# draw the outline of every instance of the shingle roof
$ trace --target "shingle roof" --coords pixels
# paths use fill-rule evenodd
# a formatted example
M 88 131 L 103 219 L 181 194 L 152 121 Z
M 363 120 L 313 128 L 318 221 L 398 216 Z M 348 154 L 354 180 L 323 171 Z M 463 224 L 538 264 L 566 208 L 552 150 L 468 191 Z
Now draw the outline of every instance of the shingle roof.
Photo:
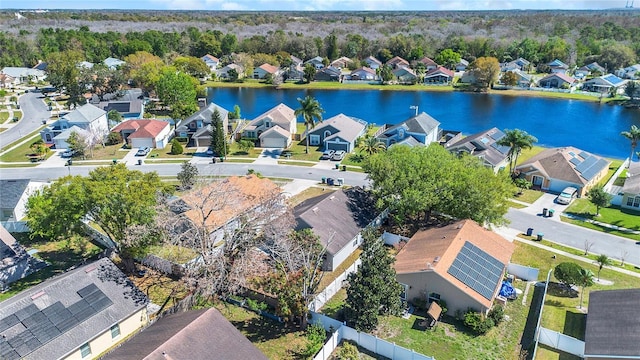
M 409 65 L 409 62 L 406 60 L 398 56 L 396 56 L 389 60 L 388 60 L 386 64 L 389 65 L 395 66 L 402 65 Z
M 472 155 L 481 157 L 486 161 L 495 167 L 505 160 L 509 151 L 509 147 L 496 145 L 496 142 L 506 135 L 495 127 L 486 131 L 480 132 L 461 139 L 449 145 L 447 149 L 452 152 L 456 152 L 459 148 L 464 148 L 469 151 Z
M 202 55 L 201 59 L 206 62 L 219 62 L 219 59 L 209 54 L 207 54 L 203 56 Z
M 438 127 L 440 124 L 440 122 L 436 120 L 425 112 L 423 112 L 416 116 L 412 117 L 399 124 L 396 125 L 388 129 L 382 134 L 378 137 L 384 138 L 390 136 L 386 134 L 395 134 L 397 128 L 402 127 L 408 132 L 413 133 L 417 133 L 428 134 Z
M 556 77 L 561 79 L 562 80 L 571 84 L 575 82 L 576 80 L 570 76 L 563 73 L 554 73 L 546 76 L 539 80 L 539 82 L 540 82 Z
M 155 138 L 166 128 L 170 126 L 168 122 L 159 120 L 152 119 L 146 120 L 136 119 L 125 121 L 119 124 L 110 131 L 115 132 L 119 132 L 125 130 L 136 130 L 128 136 L 130 138 Z
M 28 185 L 30 180 L 26 179 L 21 179 L 17 180 L 0 180 L 0 187 L 2 194 L 0 197 L 0 208 L 7 209 L 14 209 L 25 191 Z
M 148 300 L 109 259 L 105 258 L 68 272 L 39 284 L 0 303 L 0 333 L 4 336 L 0 340 L 0 357 L 10 359 L 17 355 L 26 359 L 55 359 L 64 357 L 98 335 L 109 330 L 111 326 L 129 317 L 146 306 Z
M 365 59 L 365 62 L 370 63 L 374 63 L 380 65 L 382 65 L 382 62 L 376 58 L 372 56 L 370 56 Z
M 259 138 L 261 138 L 261 139 L 270 135 L 273 133 L 278 133 L 281 137 L 289 139 L 291 136 L 290 132 L 279 126 L 272 126 L 267 130 L 260 134 Z
M 73 126 L 65 130 L 53 138 L 55 140 L 64 140 L 66 141 L 71 135 L 74 132 L 81 136 L 89 135 L 88 131 L 75 125 L 73 125 Z
M 640 313 L 638 309 L 640 305 L 640 289 L 628 289 L 624 290 L 590 291 L 585 336 L 585 357 L 596 355 L 608 358 L 615 358 L 626 356 L 630 359 L 640 359 L 640 343 L 638 335 L 640 331 Z
M 295 120 L 294 110 L 282 103 L 258 116 L 247 125 L 255 125 L 261 122 L 266 118 L 270 118 L 273 123 L 281 127 L 285 128 L 289 128 L 291 122 Z
M 176 128 L 176 130 L 181 131 L 186 131 L 188 128 L 188 124 L 194 121 L 198 120 L 202 120 L 204 124 L 211 124 L 211 117 L 217 108 L 221 119 L 224 123 L 224 119 L 228 119 L 228 115 L 229 111 L 212 102 L 209 105 L 198 111 L 186 119 L 180 122 Z
M 526 173 L 532 167 L 542 172 L 551 178 L 570 182 L 576 184 L 586 185 L 590 180 L 602 171 L 608 168 L 610 161 L 573 147 L 565 147 L 561 148 L 553 148 L 547 149 L 535 155 L 515 168 Z
M 40 77 L 45 75 L 44 71 L 38 69 L 22 67 L 4 67 L 1 72 L 10 76 L 14 78 L 18 78 L 28 76 L 30 75 Z
M 296 230 L 311 228 L 315 234 L 319 236 L 322 244 L 327 247 L 327 252 L 333 255 L 337 253 L 353 240 L 355 236 L 375 219 L 377 214 L 372 197 L 364 190 L 358 187 L 345 190 L 341 190 L 324 194 L 304 201 L 294 208 L 294 213 L 297 223 Z
M 267 63 L 260 65 L 259 68 L 270 74 L 274 74 L 278 71 L 278 67 L 275 66 Z
M 317 132 L 329 126 L 334 128 L 339 131 L 333 134 L 324 140 L 331 140 L 332 138 L 339 137 L 347 141 L 351 142 L 361 135 L 367 124 L 365 121 L 353 118 L 342 114 L 337 115 L 325 120 L 313 129 L 312 129 L 311 133 Z
M 206 360 L 214 358 L 229 360 L 264 360 L 268 358 L 263 354 L 215 308 L 211 308 L 177 313 L 164 317 L 129 340 L 120 347 L 104 357 L 105 360 L 125 360 L 134 359 L 157 360 L 177 359 Z
M 439 67 L 430 70 L 425 74 L 425 78 L 427 78 L 432 76 L 436 76 L 439 74 L 443 74 L 448 76 L 452 78 L 454 77 L 454 73 L 452 71 L 445 68 L 441 66 L 437 66 Z
M 91 104 L 85 104 L 75 109 L 71 112 L 62 117 L 70 122 L 79 123 L 90 123 L 94 121 L 107 113 L 105 111 Z
M 623 186 L 622 191 L 629 194 L 640 194 L 640 162 L 631 162 L 627 171 L 627 177 Z
M 376 71 L 368 67 L 361 67 L 357 69 L 352 71 L 351 74 L 351 75 L 355 74 L 359 72 L 365 72 L 374 75 L 376 75 Z
M 426 66 L 434 66 L 438 67 L 438 65 L 435 61 L 428 57 L 425 57 L 421 59 L 418 61 L 422 63 Z
M 558 59 L 556 59 L 547 64 L 547 65 L 551 67 L 561 68 L 568 69 L 568 65 Z
M 111 67 L 115 67 L 120 66 L 125 64 L 126 63 L 122 60 L 115 58 L 111 57 L 107 57 L 103 62 L 106 66 Z
M 441 227 L 417 232 L 397 255 L 394 267 L 398 274 L 418 273 L 425 271 L 434 271 L 449 282 L 487 307 L 491 307 L 491 300 L 487 299 L 447 272 L 467 241 L 489 255 L 496 259 L 506 267 L 515 248 L 513 244 L 499 235 L 482 227 L 473 221 L 466 219 Z M 495 285 L 494 289 L 501 285 L 499 280 Z

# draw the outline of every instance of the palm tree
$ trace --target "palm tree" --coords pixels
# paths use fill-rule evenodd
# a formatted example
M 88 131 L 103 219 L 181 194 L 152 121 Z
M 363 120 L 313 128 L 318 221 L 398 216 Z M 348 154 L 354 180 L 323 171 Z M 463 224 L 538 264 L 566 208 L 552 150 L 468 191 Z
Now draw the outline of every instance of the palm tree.
M 294 113 L 297 116 L 302 115 L 306 129 L 306 153 L 309 154 L 309 128 L 315 128 L 316 122 L 322 122 L 322 114 L 324 111 L 319 103 L 315 97 L 307 96 L 303 99 L 299 98 L 297 99 L 300 104 L 300 108 L 296 109 Z
M 594 275 L 591 270 L 581 268 L 579 274 L 577 281 L 577 285 L 581 286 L 580 306 L 578 307 L 582 308 L 584 289 L 593 285 L 594 284 L 593 277 Z
M 609 259 L 607 255 L 601 254 L 596 258 L 596 262 L 599 266 L 599 270 L 598 271 L 597 276 L 598 282 L 600 279 L 600 273 L 604 266 L 610 265 L 611 263 L 611 259 Z
M 631 152 L 629 160 L 627 166 L 628 168 L 630 164 L 633 159 L 633 154 L 640 138 L 640 129 L 636 125 L 632 125 L 629 131 L 624 131 L 620 133 L 623 136 L 631 141 Z
M 505 136 L 498 140 L 496 144 L 503 146 L 507 146 L 510 148 L 508 154 L 509 161 L 510 173 L 513 174 L 513 169 L 517 162 L 518 157 L 523 149 L 528 149 L 532 148 L 534 143 L 538 141 L 536 137 L 530 135 L 525 131 L 518 129 L 511 130 L 505 129 Z
M 369 155 L 373 155 L 374 154 L 385 150 L 386 148 L 385 144 L 372 135 L 368 135 L 361 139 L 358 145 L 358 148 L 365 153 Z

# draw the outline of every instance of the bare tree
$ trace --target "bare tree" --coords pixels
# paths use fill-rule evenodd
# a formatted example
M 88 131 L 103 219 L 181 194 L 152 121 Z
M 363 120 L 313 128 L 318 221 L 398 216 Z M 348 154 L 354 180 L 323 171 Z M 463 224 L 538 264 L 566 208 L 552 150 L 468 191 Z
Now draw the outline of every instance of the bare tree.
M 585 256 L 588 255 L 589 252 L 593 245 L 593 242 L 592 242 L 587 239 L 586 241 L 585 239 L 584 246 L 585 252 L 584 254 Z
M 628 256 L 628 252 L 624 250 L 621 250 L 620 261 L 620 266 L 624 266 L 626 257 Z

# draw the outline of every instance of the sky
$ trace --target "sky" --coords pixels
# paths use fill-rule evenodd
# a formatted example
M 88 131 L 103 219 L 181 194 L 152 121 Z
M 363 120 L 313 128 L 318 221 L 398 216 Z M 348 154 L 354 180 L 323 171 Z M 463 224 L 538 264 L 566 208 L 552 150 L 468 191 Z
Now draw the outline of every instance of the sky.
M 138 9 L 161 10 L 209 10 L 282 11 L 356 11 L 360 10 L 399 11 L 424 10 L 490 10 L 533 9 L 537 10 L 550 9 L 565 9 L 569 10 L 594 9 L 624 8 L 628 0 L 134 0 L 0 0 L 0 9 Z M 635 7 L 640 9 L 640 0 L 635 0 Z

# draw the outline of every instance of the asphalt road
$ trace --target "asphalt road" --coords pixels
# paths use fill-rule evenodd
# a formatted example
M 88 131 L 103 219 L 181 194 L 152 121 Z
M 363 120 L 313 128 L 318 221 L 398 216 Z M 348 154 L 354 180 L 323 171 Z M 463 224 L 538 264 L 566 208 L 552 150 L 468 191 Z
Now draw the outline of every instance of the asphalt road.
M 640 243 L 624 238 L 589 229 L 574 225 L 560 222 L 547 218 L 530 214 L 520 210 L 511 208 L 506 217 L 510 222 L 509 227 L 525 233 L 528 228 L 534 228 L 534 234 L 543 233 L 545 239 L 558 243 L 584 250 L 586 240 L 593 244 L 589 251 L 598 254 L 604 254 L 612 258 L 619 259 L 626 251 L 625 260 L 634 264 L 640 264 Z
M 30 92 L 23 95 L 19 98 L 20 110 L 24 115 L 22 119 L 14 126 L 5 131 L 0 134 L 0 145 L 3 146 L 11 143 L 32 132 L 42 126 L 42 119 L 50 119 L 50 111 L 43 101 L 44 97 L 41 93 Z

